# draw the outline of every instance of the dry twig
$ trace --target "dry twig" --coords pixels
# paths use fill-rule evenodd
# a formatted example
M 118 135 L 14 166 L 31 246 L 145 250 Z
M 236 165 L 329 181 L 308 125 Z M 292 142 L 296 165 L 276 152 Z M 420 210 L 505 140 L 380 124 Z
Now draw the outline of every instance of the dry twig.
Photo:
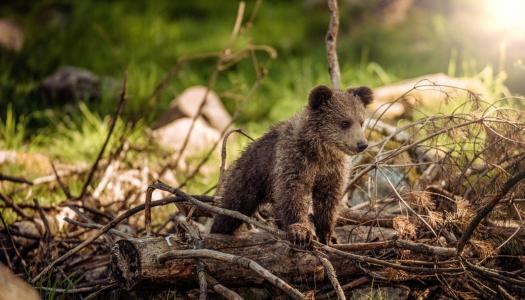
M 158 257 L 158 259 L 161 263 L 172 259 L 193 258 L 208 258 L 215 259 L 231 263 L 242 267 L 251 269 L 269 282 L 277 287 L 293 299 L 304 299 L 305 296 L 300 292 L 281 279 L 277 277 L 256 262 L 250 259 L 217 251 L 205 249 L 196 249 L 194 250 L 174 250 L 163 254 Z

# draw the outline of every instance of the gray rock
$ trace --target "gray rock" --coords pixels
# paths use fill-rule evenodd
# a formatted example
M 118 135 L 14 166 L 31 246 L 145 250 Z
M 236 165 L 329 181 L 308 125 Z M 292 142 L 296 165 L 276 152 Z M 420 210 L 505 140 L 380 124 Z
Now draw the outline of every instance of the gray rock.
M 100 78 L 88 70 L 76 67 L 67 66 L 60 68 L 54 73 L 44 79 L 39 86 L 38 93 L 43 99 L 51 101 L 55 104 L 60 104 L 81 100 L 88 101 L 101 99 L 101 82 Z

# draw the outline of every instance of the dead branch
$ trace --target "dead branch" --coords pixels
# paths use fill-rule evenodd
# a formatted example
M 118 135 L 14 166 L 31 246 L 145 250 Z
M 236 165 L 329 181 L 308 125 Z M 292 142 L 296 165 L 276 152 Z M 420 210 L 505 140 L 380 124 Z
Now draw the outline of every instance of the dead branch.
M 73 197 L 69 189 L 63 182 L 61 179 L 60 175 L 59 175 L 53 162 L 51 160 L 50 164 L 52 168 L 54 175 L 58 183 L 67 199 L 73 199 Z
M 246 223 L 251 224 L 272 234 L 279 238 L 286 238 L 286 233 L 281 230 L 260 222 L 239 212 L 217 207 L 200 201 L 189 195 L 162 182 L 158 181 L 151 185 L 151 186 L 171 193 L 203 209 L 205 209 L 216 214 L 221 214 L 241 220 Z M 315 241 L 313 241 L 314 246 L 330 254 L 339 255 L 354 259 L 355 261 L 390 267 L 396 269 L 413 272 L 419 272 L 425 274 L 436 274 L 445 273 L 462 272 L 463 268 L 431 268 L 406 266 L 374 258 L 342 251 Z
M 300 292 L 253 260 L 248 258 L 212 250 L 204 249 L 198 249 L 194 250 L 172 250 L 158 256 L 159 263 L 165 263 L 165 262 L 173 259 L 194 258 L 209 258 L 227 262 L 232 264 L 251 269 L 259 275 L 280 289 L 293 299 L 303 299 L 306 297 Z
M 501 190 L 492 200 L 479 210 L 475 217 L 471 221 L 458 242 L 457 249 L 457 255 L 461 255 L 463 249 L 474 231 L 479 224 L 494 208 L 511 189 L 525 178 L 525 170 L 513 177 L 507 181 Z
M 345 295 L 337 278 L 337 276 L 335 270 L 333 266 L 327 258 L 325 258 L 323 253 L 317 252 L 316 251 L 316 255 L 324 267 L 328 277 L 330 281 L 333 286 L 339 300 L 346 300 L 346 299 Z
M 92 236 L 81 243 L 58 258 L 53 261 L 47 266 L 36 276 L 31 280 L 31 283 L 34 284 L 44 275 L 53 269 L 57 265 L 63 262 L 82 249 L 90 244 L 103 234 L 105 233 L 124 220 L 137 213 L 145 209 L 145 205 L 143 204 L 135 207 L 125 212 L 117 217 L 100 229 Z M 178 202 L 183 200 L 179 197 L 168 197 L 160 200 L 152 201 L 151 206 L 153 207 Z
M 369 282 L 370 282 L 370 278 L 367 276 L 362 276 L 348 283 L 341 286 L 342 291 L 347 291 Z M 321 295 L 317 297 L 316 298 L 316 299 L 321 300 L 328 299 L 332 299 L 332 297 L 336 295 L 336 291 L 331 291 L 329 292 Z
M 33 185 L 33 182 L 30 181 L 22 177 L 19 177 L 7 175 L 0 173 L 0 181 L 7 181 L 16 183 L 20 183 L 28 185 Z
M 178 189 L 172 187 L 160 181 L 157 181 L 149 187 L 169 192 L 183 200 L 188 202 L 200 208 L 211 212 L 217 214 L 221 214 L 235 218 L 239 219 L 245 222 L 256 226 L 268 232 L 275 234 L 275 235 L 284 237 L 285 233 L 278 229 L 253 219 L 245 215 L 238 212 L 214 206 L 210 204 L 201 201 L 192 196 L 185 193 Z
M 92 180 L 97 169 L 99 163 L 103 155 L 111 137 L 115 128 L 118 119 L 122 113 L 126 101 L 127 85 L 127 72 L 124 77 L 123 86 L 119 102 L 115 114 L 111 120 L 107 136 L 89 172 L 86 180 L 79 195 L 76 199 L 79 200 L 83 199 Z
M 255 140 L 242 130 L 243 129 L 237 128 L 239 129 L 234 129 L 229 131 L 224 135 L 221 150 L 221 163 L 219 177 L 219 183 L 223 177 L 225 169 L 226 164 L 226 160 L 227 152 L 226 154 L 227 146 L 227 142 L 230 135 L 234 133 L 238 133 L 241 134 L 246 137 L 252 141 L 254 141 Z
M 12 199 L 0 192 L 0 199 L 1 199 L 6 203 L 7 207 L 9 207 L 15 211 L 17 215 L 25 219 L 29 219 L 31 218 L 27 215 L 25 213 Z
M 242 104 L 246 103 L 256 90 L 258 88 L 265 76 L 258 76 L 257 79 L 247 94 L 241 101 L 237 106 L 235 111 L 229 123 L 224 127 L 220 133 L 221 138 L 216 141 L 212 146 L 208 152 L 191 173 L 179 186 L 179 189 L 183 187 L 198 174 L 199 171 L 202 167 L 209 159 L 223 137 L 224 137 L 228 130 L 238 118 L 242 108 Z M 250 139 L 249 135 L 242 133 Z
M 328 5 L 330 12 L 330 19 L 328 29 L 325 40 L 326 46 L 328 65 L 328 70 L 331 80 L 333 89 L 339 89 L 341 80 L 340 70 L 337 53 L 337 38 L 339 27 L 339 13 L 337 0 L 328 0 Z
M 212 287 L 214 291 L 224 297 L 225 299 L 230 300 L 244 300 L 242 297 L 235 292 L 227 288 L 221 284 L 213 277 L 208 274 L 206 274 L 206 278 Z
M 411 241 L 405 240 L 390 240 L 386 241 L 363 243 L 341 244 L 336 244 L 332 246 L 337 249 L 345 251 L 353 251 L 376 250 L 381 249 L 396 248 L 409 250 L 426 255 L 447 257 L 451 257 L 455 256 L 455 248 L 451 248 L 435 246 L 428 245 L 424 243 L 416 243 Z
M 211 89 L 214 87 L 220 72 L 223 70 L 223 64 L 226 60 L 231 51 L 230 47 L 231 48 L 237 39 L 244 14 L 245 4 L 243 1 L 241 1 L 238 8 L 236 21 L 235 22 L 230 40 L 217 59 L 215 67 L 209 79 L 207 84 L 205 93 L 200 103 L 196 113 L 193 117 L 189 128 L 187 132 L 180 150 L 178 151 L 177 156 L 174 163 L 174 166 L 177 167 L 181 158 L 187 146 L 196 122 L 201 115 L 204 108 L 206 104 L 208 95 Z
M 12 236 L 8 226 L 5 221 L 3 216 L 0 212 L 0 219 L 2 223 L 2 224 L 6 231 L 13 249 L 14 250 L 16 255 L 20 260 L 23 266 L 27 268 L 27 264 L 23 257 L 20 253 L 16 244 Z

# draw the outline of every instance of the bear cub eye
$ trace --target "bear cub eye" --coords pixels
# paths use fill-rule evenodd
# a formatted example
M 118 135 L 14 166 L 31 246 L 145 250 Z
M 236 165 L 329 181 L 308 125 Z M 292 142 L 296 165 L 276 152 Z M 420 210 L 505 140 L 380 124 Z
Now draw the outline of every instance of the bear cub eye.
M 347 120 L 343 121 L 340 123 L 340 127 L 343 129 L 347 129 L 351 127 L 352 123 L 351 121 L 345 121 Z

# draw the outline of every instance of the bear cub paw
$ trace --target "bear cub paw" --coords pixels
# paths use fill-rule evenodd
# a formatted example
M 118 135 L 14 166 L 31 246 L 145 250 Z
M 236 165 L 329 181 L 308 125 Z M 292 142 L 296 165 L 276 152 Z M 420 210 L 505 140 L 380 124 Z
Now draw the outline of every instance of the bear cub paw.
M 328 232 L 325 236 L 320 239 L 320 242 L 329 246 L 331 245 L 338 244 L 338 240 L 336 235 L 334 231 Z
M 313 240 L 318 240 L 318 239 L 313 230 L 307 225 L 300 223 L 296 223 L 288 226 L 287 235 L 287 239 L 295 245 L 303 249 L 311 249 Z

